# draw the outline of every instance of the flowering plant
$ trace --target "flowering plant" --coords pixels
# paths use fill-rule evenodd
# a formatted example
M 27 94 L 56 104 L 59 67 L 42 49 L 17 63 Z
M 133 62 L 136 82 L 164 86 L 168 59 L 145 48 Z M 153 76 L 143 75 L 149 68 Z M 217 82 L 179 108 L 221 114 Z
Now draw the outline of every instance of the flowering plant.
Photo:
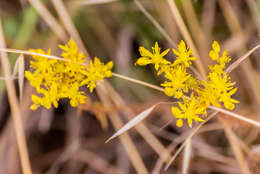
M 160 52 L 160 48 L 157 41 L 152 49 L 152 52 L 141 46 L 139 50 L 141 57 L 137 60 L 136 64 L 142 66 L 152 64 L 157 72 L 157 75 L 163 75 L 166 81 L 161 84 L 164 89 L 164 93 L 168 96 L 181 100 L 178 103 L 178 107 L 172 106 L 172 113 L 177 119 L 176 124 L 179 128 L 183 126 L 183 120 L 187 120 L 189 126 L 192 127 L 193 121 L 198 122 L 203 122 L 204 118 L 207 114 L 207 108 L 211 105 L 221 107 L 222 105 L 229 110 L 233 110 L 237 101 L 231 97 L 237 90 L 230 81 L 230 77 L 225 71 L 226 65 L 231 60 L 228 56 L 225 50 L 220 56 L 220 46 L 215 40 L 212 45 L 212 49 L 209 53 L 209 57 L 217 63 L 214 66 L 210 65 L 207 79 L 202 80 L 187 71 L 196 59 L 192 54 L 192 50 L 187 47 L 184 41 L 181 41 L 177 49 L 172 50 L 176 57 L 173 62 L 163 58 L 169 53 L 170 49 Z M 59 99 L 64 98 L 69 98 L 71 106 L 75 107 L 86 102 L 86 94 L 79 89 L 84 86 L 88 87 L 91 93 L 99 81 L 112 76 L 113 74 L 111 70 L 114 62 L 110 61 L 106 65 L 95 56 L 94 61 L 86 61 L 86 57 L 84 53 L 80 52 L 75 42 L 71 39 L 66 45 L 60 45 L 60 48 L 63 50 L 61 54 L 63 61 L 43 58 L 42 56 L 32 55 L 33 60 L 30 63 L 30 71 L 25 71 L 25 76 L 40 95 L 32 95 L 33 104 L 30 109 L 34 110 L 41 106 L 45 106 L 48 110 L 52 105 L 57 108 Z M 40 49 L 29 51 L 42 54 L 51 55 L 50 49 L 47 53 Z
M 79 52 L 78 48 L 75 42 L 71 39 L 67 45 L 60 45 L 60 48 L 64 51 L 62 51 L 61 55 L 64 59 L 63 61 L 44 58 L 40 56 L 32 56 L 33 60 L 30 63 L 30 71 L 25 71 L 25 77 L 29 80 L 31 85 L 36 88 L 37 93 L 41 96 L 33 95 L 32 96 L 33 105 L 31 107 L 32 110 L 36 110 L 39 106 L 43 106 L 48 109 L 52 106 L 57 107 L 58 105 L 58 101 L 62 98 L 69 98 L 71 106 L 75 107 L 86 102 L 86 96 L 83 91 L 80 90 L 81 87 L 86 86 L 89 88 L 90 92 L 93 92 L 93 90 L 96 86 L 97 82 L 107 77 L 113 76 L 111 70 L 113 66 L 113 62 L 111 61 L 105 64 L 99 60 L 96 56 L 93 61 L 86 61 L 86 57 L 84 53 Z M 40 49 L 35 50 L 29 50 L 32 52 L 50 55 L 51 51 L 50 50 L 46 53 Z
M 172 50 L 176 57 L 175 61 L 171 62 L 165 59 L 164 57 L 169 52 L 169 48 L 161 53 L 157 41 L 151 52 L 143 47 L 139 47 L 139 51 L 142 56 L 137 60 L 136 65 L 145 66 L 149 64 L 153 64 L 158 75 L 163 75 L 166 81 L 160 85 L 164 88 L 164 93 L 168 96 L 172 96 L 178 99 L 181 99 L 181 102 L 178 102 L 179 107 L 173 106 L 171 109 L 173 114 L 177 119 L 176 125 L 179 127 L 183 127 L 183 120 L 187 120 L 189 126 L 192 127 L 193 121 L 198 122 L 203 122 L 202 116 L 206 116 L 208 106 L 211 105 L 221 107 L 221 101 L 226 109 L 234 110 L 235 104 L 239 102 L 231 97 L 237 90 L 230 81 L 230 77 L 224 70 L 227 64 L 231 59 L 227 56 L 227 52 L 225 50 L 220 56 L 220 46 L 215 40 L 212 45 L 212 49 L 209 54 L 209 57 L 213 60 L 217 62 L 214 66 L 209 66 L 210 71 L 207 77 L 207 79 L 203 80 L 198 79 L 186 71 L 188 69 L 196 58 L 192 56 L 192 50 L 187 47 L 184 41 L 181 41 L 177 50 Z

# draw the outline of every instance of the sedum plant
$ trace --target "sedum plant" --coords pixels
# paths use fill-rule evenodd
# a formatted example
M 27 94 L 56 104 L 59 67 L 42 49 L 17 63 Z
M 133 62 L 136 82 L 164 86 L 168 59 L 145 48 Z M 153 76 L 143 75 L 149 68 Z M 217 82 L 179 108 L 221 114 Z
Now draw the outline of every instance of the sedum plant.
M 230 97 L 236 92 L 237 88 L 234 88 L 230 80 L 230 76 L 225 72 L 226 65 L 231 60 L 226 51 L 220 54 L 220 46 L 215 40 L 212 45 L 212 49 L 209 54 L 209 57 L 217 63 L 213 66 L 209 66 L 210 71 L 205 80 L 201 80 L 186 71 L 192 64 L 192 62 L 197 59 L 192 56 L 192 50 L 187 47 L 184 41 L 181 41 L 177 50 L 172 50 L 176 57 L 172 63 L 164 58 L 170 50 L 168 49 L 161 53 L 157 41 L 151 52 L 143 47 L 139 47 L 139 51 L 142 56 L 137 60 L 136 65 L 145 66 L 150 64 L 154 65 L 157 75 L 163 75 L 166 81 L 160 85 L 164 88 L 164 92 L 167 96 L 174 97 L 181 100 L 178 103 L 178 107 L 174 106 L 171 109 L 173 114 L 177 119 L 176 124 L 179 128 L 183 126 L 183 120 L 187 120 L 189 126 L 192 127 L 193 121 L 198 122 L 203 122 L 206 115 L 208 106 L 213 105 L 219 107 L 223 104 L 226 109 L 233 110 L 238 101 Z
M 220 54 L 220 46 L 215 40 L 212 45 L 212 49 L 209 53 L 209 57 L 217 63 L 209 66 L 209 72 L 206 79 L 199 79 L 187 71 L 196 59 L 192 54 L 192 50 L 187 47 L 184 41 L 181 41 L 176 49 L 171 49 L 176 57 L 172 62 L 164 58 L 169 53 L 170 48 L 162 52 L 157 42 L 152 48 L 152 52 L 141 46 L 139 50 L 141 57 L 137 60 L 136 65 L 145 66 L 152 64 L 159 75 L 163 76 L 165 80 L 161 85 L 164 89 L 165 95 L 178 99 L 178 106 L 172 106 L 171 110 L 174 117 L 177 119 L 176 124 L 179 128 L 183 126 L 183 121 L 187 120 L 188 125 L 192 127 L 193 122 L 203 122 L 207 114 L 207 108 L 211 105 L 218 107 L 224 106 L 226 109 L 233 110 L 237 101 L 231 97 L 238 89 L 234 88 L 229 76 L 225 71 L 227 63 L 231 60 L 226 51 Z M 47 59 L 42 56 L 46 55 L 51 55 L 50 49 L 46 54 L 42 49 L 31 50 L 29 51 L 43 55 L 33 55 L 30 64 L 30 70 L 25 72 L 25 77 L 29 80 L 31 85 L 36 88 L 38 95 L 32 95 L 32 99 L 33 103 L 30 109 L 35 110 L 39 107 L 42 106 L 48 109 L 53 106 L 58 107 L 58 101 L 63 98 L 69 98 L 71 106 L 75 107 L 86 102 L 86 96 L 80 88 L 86 86 L 92 92 L 99 81 L 112 76 L 113 74 L 117 77 L 122 77 L 111 72 L 114 63 L 111 61 L 106 64 L 102 62 L 96 57 L 90 61 L 86 61 L 86 57 L 84 53 L 80 52 L 75 42 L 71 39 L 66 45 L 60 45 L 62 52 L 61 54 L 62 60 Z
M 36 88 L 36 90 L 39 95 L 32 95 L 33 106 L 32 104 L 30 109 L 35 110 L 39 107 L 42 106 L 48 109 L 53 106 L 58 108 L 58 101 L 63 98 L 69 98 L 71 106 L 75 107 L 86 102 L 86 96 L 83 91 L 80 90 L 81 87 L 85 86 L 89 88 L 90 92 L 93 92 L 93 90 L 96 86 L 97 82 L 107 77 L 113 76 L 111 70 L 113 66 L 113 62 L 111 61 L 105 64 L 99 60 L 96 56 L 93 61 L 86 61 L 86 57 L 84 53 L 80 52 L 75 42 L 71 39 L 67 45 L 59 45 L 62 50 L 61 56 L 64 60 L 63 61 L 43 58 L 42 56 L 32 56 L 33 59 L 30 62 L 30 70 L 25 72 L 25 77 L 29 80 L 31 85 Z M 29 50 L 32 52 L 49 55 L 52 54 L 50 50 L 46 53 L 41 49 L 34 50 Z

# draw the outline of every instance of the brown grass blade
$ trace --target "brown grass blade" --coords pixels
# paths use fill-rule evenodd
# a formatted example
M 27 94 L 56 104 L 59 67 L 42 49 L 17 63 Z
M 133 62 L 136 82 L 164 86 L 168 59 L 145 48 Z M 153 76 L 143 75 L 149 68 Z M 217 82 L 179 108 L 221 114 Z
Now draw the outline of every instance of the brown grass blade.
M 121 128 L 113 135 L 107 140 L 104 142 L 106 143 L 115 138 L 118 136 L 119 136 L 135 126 L 149 116 L 149 115 L 153 110 L 159 103 L 156 104 L 150 107 L 136 116 L 135 118 L 131 120 L 127 123 Z
M 11 49 L 5 48 L 0 48 L 0 52 L 16 53 L 17 54 L 32 55 L 40 56 L 44 58 L 48 58 L 52 59 L 66 61 L 70 61 L 68 60 L 60 57 L 49 55 L 48 55 L 37 53 L 32 52 L 24 50 Z
M 220 112 L 233 117 L 235 118 L 243 121 L 253 125 L 257 127 L 260 127 L 260 122 L 250 119 L 246 118 L 246 117 L 236 113 L 220 108 L 213 106 L 209 106 L 210 109 Z
M 186 140 L 184 152 L 183 166 L 182 170 L 182 174 L 188 174 L 188 171 L 191 160 L 192 150 L 192 142 L 191 138 L 189 138 Z
M 230 73 L 236 68 L 244 61 L 254 52 L 259 48 L 260 48 L 260 45 L 258 45 L 256 46 L 250 50 L 245 54 L 241 57 L 239 58 L 226 69 L 226 72 L 229 73 Z
M 130 160 L 138 174 L 147 174 L 149 173 L 146 167 L 145 166 L 143 161 L 131 138 L 128 133 L 126 133 L 119 137 L 119 138 L 125 149 L 130 159 Z M 104 107 L 109 108 L 110 108 L 112 104 L 109 98 L 109 94 L 107 90 L 104 85 L 100 85 L 97 89 L 97 92 L 102 102 L 104 103 Z M 109 117 L 113 125 L 116 130 L 119 129 L 122 125 L 123 124 L 117 112 L 110 112 L 109 115 L 111 117 Z
M 201 74 L 201 75 L 204 79 L 206 76 L 206 71 L 203 64 L 198 52 L 197 49 L 194 44 L 187 28 L 175 3 L 173 0 L 168 0 L 168 3 L 172 13 L 173 17 L 174 17 L 179 28 L 181 33 L 185 40 L 193 51 L 193 53 L 197 59 L 195 62 L 196 65 L 198 69 Z
M 20 103 L 22 100 L 23 93 L 24 81 L 24 68 L 25 70 L 24 65 L 24 58 L 23 54 L 21 54 L 18 59 L 19 59 L 18 68 L 18 81 L 19 95 Z
M 16 92 L 14 84 L 12 80 L 8 79 L 4 82 L 6 83 L 6 88 L 11 109 L 12 117 L 14 125 L 14 129 L 16 137 L 17 144 L 18 146 L 18 150 L 20 157 L 21 162 L 22 170 L 24 174 L 32 174 L 32 171 L 30 162 L 28 152 L 24 130 L 21 117 L 21 112 L 18 100 L 16 94 Z M 4 74 L 7 77 L 11 77 L 12 74 L 11 71 L 10 65 L 8 60 L 8 56 L 5 52 L 1 52 L 1 63 Z M 6 47 L 5 45 L 4 34 L 2 28 L 2 22 L 0 17 L 0 47 L 4 49 Z
M 136 5 L 140 10 L 153 24 L 162 34 L 167 40 L 170 44 L 176 48 L 177 48 L 177 45 L 172 39 L 169 35 L 159 23 L 154 18 L 144 7 L 139 0 L 134 0 L 134 2 Z
M 111 3 L 120 1 L 118 0 L 75 0 L 71 2 L 73 5 L 79 5 L 77 6 L 86 5 L 97 5 Z
M 199 130 L 203 125 L 214 117 L 218 112 L 215 112 L 213 113 L 209 116 L 208 117 L 205 121 L 200 124 L 195 128 L 192 131 L 188 136 L 185 141 L 179 148 L 175 153 L 174 155 L 167 164 L 164 169 L 165 170 L 167 170 L 169 167 L 180 153 L 182 151 L 186 144 L 188 139 L 191 139 Z
M 233 152 L 238 162 L 240 168 L 243 174 L 251 174 L 250 170 L 249 169 L 248 165 L 241 149 L 239 145 L 239 143 L 236 137 L 229 124 L 225 120 L 220 117 L 219 118 L 219 119 L 224 127 L 224 130 L 230 144 Z
M 51 1 L 59 16 L 59 17 L 69 34 L 75 41 L 78 45 L 81 50 L 83 50 L 89 60 L 90 57 L 86 49 L 85 48 L 84 44 L 80 36 L 80 35 L 75 27 L 67 10 L 65 6 L 63 1 L 59 0 L 51 0 Z
M 40 0 L 29 0 L 30 4 L 34 7 L 41 17 L 51 29 L 62 41 L 67 41 L 68 38 L 66 33 L 62 26 L 59 23 L 52 15 Z
M 184 0 L 186 1 L 181 1 L 185 16 L 186 16 L 187 22 L 188 25 L 195 42 L 197 44 L 198 48 L 199 52 L 200 51 L 203 62 L 205 62 L 206 65 L 210 64 L 210 59 L 208 59 L 209 44 L 207 39 L 204 34 L 201 27 L 197 16 L 191 0 Z

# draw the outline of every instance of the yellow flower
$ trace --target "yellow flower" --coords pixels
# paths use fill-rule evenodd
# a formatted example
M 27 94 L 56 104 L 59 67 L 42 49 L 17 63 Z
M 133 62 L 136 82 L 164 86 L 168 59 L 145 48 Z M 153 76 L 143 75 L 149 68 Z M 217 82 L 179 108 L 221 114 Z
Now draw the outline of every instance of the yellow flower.
M 77 46 L 75 42 L 71 39 L 67 45 L 60 45 L 60 48 L 64 51 L 60 54 L 64 58 L 70 61 L 62 61 L 50 59 L 44 57 L 38 56 L 33 56 L 33 59 L 30 63 L 30 71 L 25 71 L 25 77 L 29 80 L 31 85 L 35 87 L 37 92 L 41 95 L 38 96 L 34 95 L 32 97 L 33 104 L 30 109 L 34 110 L 41 106 L 43 106 L 48 109 L 53 106 L 58 108 L 58 101 L 63 98 L 69 98 L 71 106 L 75 107 L 86 102 L 86 97 L 83 91 L 80 91 L 80 88 L 86 85 L 90 90 L 91 93 L 95 87 L 97 82 L 107 77 L 113 76 L 111 70 L 113 66 L 113 62 L 106 63 L 106 65 L 97 58 L 95 58 L 93 63 L 92 61 L 88 62 L 84 59 L 86 58 L 85 54 L 79 51 Z M 47 54 L 43 50 L 40 49 L 36 50 L 29 50 L 33 52 L 49 55 L 51 54 L 50 49 Z
M 175 96 L 176 98 L 180 98 L 182 97 L 184 92 L 188 92 L 188 86 L 187 81 L 190 77 L 191 79 L 191 75 L 186 72 L 185 68 L 181 67 L 183 66 L 179 66 L 177 67 L 172 69 L 165 72 L 165 78 L 170 81 L 165 81 L 161 86 L 165 87 L 165 94 L 168 96 Z
M 203 81 L 202 83 L 204 87 L 204 88 L 199 89 L 198 93 L 201 97 L 201 101 L 202 100 L 208 105 L 212 104 L 213 105 L 219 107 L 221 107 L 220 102 L 223 102 L 224 106 L 228 109 L 233 110 L 235 106 L 234 104 L 240 102 L 230 97 L 237 91 L 237 88 L 233 88 L 233 84 L 231 83 L 229 75 L 224 71 L 226 64 L 230 61 L 230 57 L 227 56 L 227 52 L 225 50 L 222 55 L 223 56 L 219 56 L 220 50 L 220 46 L 215 40 L 212 45 L 212 49 L 208 55 L 212 58 L 210 59 L 217 61 L 218 63 L 213 66 L 209 66 L 209 67 L 211 71 L 208 75 L 208 81 Z
M 192 52 L 192 50 L 188 48 L 186 48 L 186 45 L 184 41 L 182 40 L 178 46 L 178 50 L 173 49 L 174 54 L 177 56 L 176 60 L 175 60 L 173 65 L 179 65 L 179 64 L 183 65 L 183 66 L 188 68 L 196 58 L 191 56 Z
M 195 97 L 193 93 L 192 93 L 190 98 L 188 99 L 187 99 L 183 97 L 183 103 L 179 102 L 178 101 L 179 108 L 177 107 L 173 107 L 171 108 L 173 116 L 178 119 L 176 123 L 176 124 L 178 127 L 182 127 L 183 125 L 183 120 L 187 120 L 189 126 L 192 127 L 193 121 L 197 122 L 201 122 L 205 121 L 201 118 L 200 119 L 200 115 L 204 113 L 203 110 L 203 108 L 201 108 Z
M 220 107 L 220 106 L 219 102 L 223 102 L 225 107 L 226 108 L 232 110 L 233 110 L 235 106 L 234 103 L 238 103 L 240 102 L 230 97 L 237 91 L 237 88 L 233 88 L 233 84 L 231 83 L 230 78 L 228 75 L 224 74 L 220 74 L 215 72 L 210 72 L 208 78 L 209 76 L 209 80 L 208 82 L 204 82 L 204 89 L 202 89 L 202 96 L 207 100 L 209 104 L 212 104 L 218 107 Z
M 71 62 L 79 64 L 82 64 L 86 58 L 85 54 L 83 52 L 79 52 L 78 47 L 74 40 L 73 39 L 69 39 L 71 40 L 65 45 L 59 45 L 59 47 L 64 51 L 61 54 L 61 56 L 65 59 L 71 60 Z
M 91 61 L 90 62 L 86 69 L 83 73 L 87 78 L 81 82 L 81 85 L 87 85 L 87 86 L 90 90 L 91 93 L 96 86 L 96 83 L 101 80 L 105 78 L 111 77 L 112 75 L 112 74 L 111 70 L 113 66 L 113 62 L 111 61 L 106 64 L 105 64 L 102 62 L 96 57 L 95 56 L 94 61 L 95 62 Z
M 141 46 L 139 50 L 142 57 L 138 59 L 137 64 L 143 66 L 149 64 L 154 64 L 158 75 L 163 75 L 166 80 L 160 85 L 164 87 L 164 93 L 168 96 L 172 96 L 183 99 L 183 103 L 179 103 L 180 110 L 178 107 L 172 107 L 172 114 L 178 119 L 175 124 L 179 127 L 183 127 L 183 120 L 187 119 L 189 127 L 192 126 L 193 121 L 197 121 L 201 122 L 205 121 L 199 117 L 203 115 L 206 116 L 207 112 L 207 108 L 210 104 L 221 108 L 222 104 L 226 108 L 231 110 L 235 108 L 235 104 L 240 102 L 232 98 L 232 96 L 238 89 L 234 88 L 229 76 L 224 70 L 228 62 L 231 60 L 226 51 L 223 51 L 222 55 L 220 55 L 220 46 L 217 41 L 214 41 L 212 45 L 212 49 L 209 53 L 209 57 L 217 63 L 212 66 L 209 66 L 210 72 L 207 80 L 201 80 L 197 79 L 188 73 L 187 69 L 196 58 L 192 56 L 192 50 L 187 47 L 184 41 L 181 41 L 178 46 L 177 50 L 173 49 L 173 53 L 177 56 L 175 61 L 172 63 L 164 59 L 163 56 L 167 54 L 168 50 L 161 53 L 157 41 L 152 53 Z M 192 92 L 191 99 L 185 98 L 184 95 L 190 94 L 188 93 Z
M 153 47 L 152 48 L 152 54 L 150 51 L 143 47 L 139 47 L 139 51 L 142 57 L 139 58 L 136 63 L 137 64 L 141 66 L 145 66 L 149 64 L 154 64 L 156 70 L 159 70 L 159 68 L 161 65 L 170 64 L 170 62 L 163 58 L 169 51 L 169 49 L 166 50 L 161 53 L 160 52 L 160 47 L 159 47 L 157 42 L 155 42 L 155 46 Z
M 213 60 L 218 62 L 220 67 L 224 68 L 226 66 L 226 62 L 227 63 L 231 60 L 230 57 L 227 56 L 227 52 L 225 50 L 222 55 L 223 56 L 219 56 L 220 51 L 220 47 L 217 41 L 214 41 L 212 45 L 212 49 L 209 53 L 209 57 Z
M 214 41 L 212 45 L 212 49 L 209 53 L 209 57 L 213 60 L 215 60 L 215 61 L 219 59 L 220 46 L 219 45 L 217 41 Z

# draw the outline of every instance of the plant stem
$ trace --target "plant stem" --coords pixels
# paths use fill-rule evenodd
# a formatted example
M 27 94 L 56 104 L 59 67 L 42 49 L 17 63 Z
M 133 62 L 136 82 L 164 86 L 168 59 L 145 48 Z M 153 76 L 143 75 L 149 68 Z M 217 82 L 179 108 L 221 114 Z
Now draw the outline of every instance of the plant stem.
M 116 73 L 112 73 L 113 75 L 114 76 L 128 81 L 138 84 L 149 87 L 150 88 L 163 92 L 164 92 L 164 89 L 155 85 L 150 84 L 139 80 L 137 80 L 133 78 L 122 75 Z

